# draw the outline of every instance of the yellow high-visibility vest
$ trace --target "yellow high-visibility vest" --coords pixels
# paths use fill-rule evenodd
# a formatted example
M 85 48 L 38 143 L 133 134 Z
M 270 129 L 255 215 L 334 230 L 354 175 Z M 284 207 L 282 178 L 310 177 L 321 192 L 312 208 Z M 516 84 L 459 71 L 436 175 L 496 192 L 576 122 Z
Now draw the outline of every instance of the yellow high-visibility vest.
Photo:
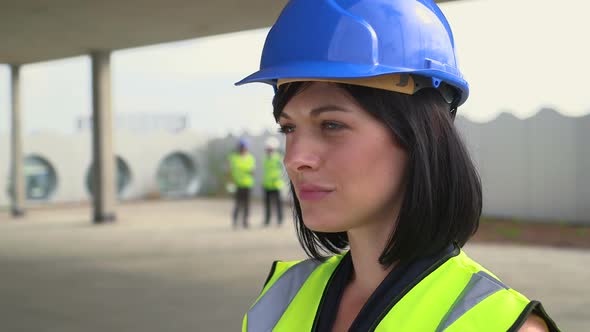
M 384 315 L 380 321 L 373 324 L 373 331 L 382 332 L 386 331 L 407 332 L 425 331 L 471 332 L 487 332 L 508 331 L 527 318 L 528 310 L 532 310 L 533 303 L 521 294 L 505 285 L 493 274 L 471 259 L 461 250 L 458 255 L 451 257 L 417 283 Z M 315 318 L 330 278 L 344 255 L 336 255 L 323 262 L 311 259 L 302 261 L 286 262 L 275 262 L 272 273 L 261 294 L 244 317 L 242 331 L 247 332 L 273 331 L 282 332 L 303 332 L 312 331 Z
M 248 153 L 243 154 L 237 153 L 233 153 L 229 155 L 229 160 L 231 171 L 232 180 L 238 188 L 251 188 L 254 184 L 254 177 L 252 173 L 256 166 L 256 161 L 252 154 Z
M 284 184 L 283 177 L 282 179 L 283 170 L 282 157 L 278 152 L 274 152 L 269 155 L 265 156 L 264 163 L 263 188 L 267 190 L 278 190 L 282 188 Z

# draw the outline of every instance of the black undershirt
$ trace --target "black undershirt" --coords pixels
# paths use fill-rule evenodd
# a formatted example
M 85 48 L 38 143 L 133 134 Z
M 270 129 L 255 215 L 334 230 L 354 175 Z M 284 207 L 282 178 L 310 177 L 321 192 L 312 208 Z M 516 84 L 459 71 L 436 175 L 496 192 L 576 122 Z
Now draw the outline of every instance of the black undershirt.
M 419 259 L 407 264 L 396 266 L 386 277 L 367 301 L 351 325 L 349 332 L 361 331 L 365 332 L 374 330 L 383 317 L 410 289 L 427 275 L 451 257 L 455 256 L 459 253 L 459 249 L 453 245 L 449 246 L 436 255 Z M 313 331 L 320 332 L 332 331 L 341 298 L 345 288 L 349 282 L 352 274 L 353 268 L 350 251 L 342 259 L 326 288 L 323 300 L 316 316 Z

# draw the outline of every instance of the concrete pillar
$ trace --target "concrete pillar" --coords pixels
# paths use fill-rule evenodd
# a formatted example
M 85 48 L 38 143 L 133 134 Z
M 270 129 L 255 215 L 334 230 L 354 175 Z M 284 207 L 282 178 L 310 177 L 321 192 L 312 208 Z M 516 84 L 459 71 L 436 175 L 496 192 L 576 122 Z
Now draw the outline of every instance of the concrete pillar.
M 20 65 L 11 65 L 11 101 L 12 105 L 11 128 L 11 184 L 12 188 L 11 193 L 11 209 L 13 217 L 19 217 L 24 215 L 25 194 L 25 180 L 23 156 L 20 99 Z
M 113 150 L 113 139 L 111 105 L 111 86 L 110 55 L 110 51 L 99 51 L 91 53 L 92 71 L 92 102 L 93 108 L 92 113 L 93 133 L 92 137 L 94 178 L 93 210 L 93 219 L 94 223 L 100 223 L 116 220 L 115 209 L 116 202 L 115 175 L 115 158 Z

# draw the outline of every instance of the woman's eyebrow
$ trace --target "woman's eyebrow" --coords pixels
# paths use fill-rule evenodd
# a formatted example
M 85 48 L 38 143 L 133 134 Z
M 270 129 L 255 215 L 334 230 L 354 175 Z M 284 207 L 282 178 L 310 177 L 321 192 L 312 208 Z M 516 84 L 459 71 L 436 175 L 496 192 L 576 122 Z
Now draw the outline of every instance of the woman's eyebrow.
M 321 113 L 334 111 L 345 112 L 349 112 L 349 110 L 335 105 L 324 105 L 326 106 L 321 106 L 313 109 L 309 112 L 311 117 L 316 117 L 320 115 Z M 280 118 L 291 119 L 291 118 L 287 113 L 283 111 L 279 116 Z
M 320 115 L 321 113 L 333 111 L 344 112 L 349 112 L 349 110 L 336 105 L 324 105 L 326 106 L 321 106 L 313 109 L 309 112 L 312 117 L 316 117 Z

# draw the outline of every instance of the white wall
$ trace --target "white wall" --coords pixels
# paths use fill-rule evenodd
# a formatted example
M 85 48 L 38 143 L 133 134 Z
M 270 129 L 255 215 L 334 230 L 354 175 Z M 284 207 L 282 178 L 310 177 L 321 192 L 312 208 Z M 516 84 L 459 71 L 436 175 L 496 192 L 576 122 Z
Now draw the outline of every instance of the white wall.
M 561 221 L 583 223 L 590 223 L 590 145 L 590 115 L 577 118 L 564 116 L 550 109 L 543 109 L 532 117 L 522 120 L 506 113 L 487 123 L 475 123 L 461 117 L 457 119 L 456 123 L 473 157 L 481 176 L 483 189 L 484 214 L 492 216 L 543 221 Z
M 201 184 L 207 176 L 204 157 L 205 138 L 195 133 L 187 132 L 179 134 L 145 134 L 141 135 L 125 133 L 116 133 L 114 140 L 114 148 L 116 155 L 122 158 L 130 168 L 131 174 L 131 181 L 128 187 L 122 192 L 121 199 L 138 199 L 146 197 L 149 193 L 158 192 L 156 174 L 161 161 L 171 153 L 180 152 L 185 154 L 193 160 L 198 170 Z M 59 135 L 48 133 L 40 133 L 24 138 L 24 156 L 35 154 L 47 160 L 55 169 L 58 180 L 57 189 L 47 202 L 80 202 L 89 200 L 90 196 L 86 187 L 86 177 L 91 161 L 91 138 L 89 133 L 85 133 L 73 135 Z M 3 161 L 0 165 L 0 205 L 5 206 L 10 203 L 7 193 L 9 170 L 9 136 L 0 136 L 0 155 Z M 28 204 L 36 204 L 34 201 Z
M 488 123 L 476 123 L 459 116 L 456 122 L 457 127 L 463 137 L 481 176 L 483 188 L 484 215 L 520 219 L 531 219 L 541 221 L 563 221 L 590 224 L 590 115 L 576 118 L 563 116 L 554 111 L 546 109 L 529 118 L 522 120 L 505 113 Z M 122 199 L 141 199 L 152 193 L 157 193 L 156 173 L 161 160 L 171 153 L 182 152 L 189 156 L 196 162 L 201 184 L 200 194 L 222 194 L 225 186 L 226 159 L 229 152 L 235 148 L 238 137 L 229 136 L 225 138 L 209 140 L 191 131 L 180 134 L 143 134 L 117 133 L 114 142 L 116 153 L 128 164 L 132 174 L 131 185 L 123 192 Z M 55 167 L 58 178 L 58 189 L 48 202 L 72 202 L 85 201 L 90 198 L 85 185 L 86 172 L 90 164 L 90 134 L 62 136 L 45 133 L 40 133 L 23 139 L 25 155 L 36 154 L 46 159 Z M 6 191 L 9 172 L 9 155 L 8 136 L 0 136 L 0 196 L 0 206 L 7 206 L 9 202 Z M 254 196 L 261 196 L 262 163 L 264 150 L 264 141 L 271 133 L 267 132 L 259 136 L 246 136 L 250 143 L 250 149 L 259 163 L 255 174 L 258 184 L 253 191 Z M 283 199 L 288 199 L 288 188 L 285 188 Z

